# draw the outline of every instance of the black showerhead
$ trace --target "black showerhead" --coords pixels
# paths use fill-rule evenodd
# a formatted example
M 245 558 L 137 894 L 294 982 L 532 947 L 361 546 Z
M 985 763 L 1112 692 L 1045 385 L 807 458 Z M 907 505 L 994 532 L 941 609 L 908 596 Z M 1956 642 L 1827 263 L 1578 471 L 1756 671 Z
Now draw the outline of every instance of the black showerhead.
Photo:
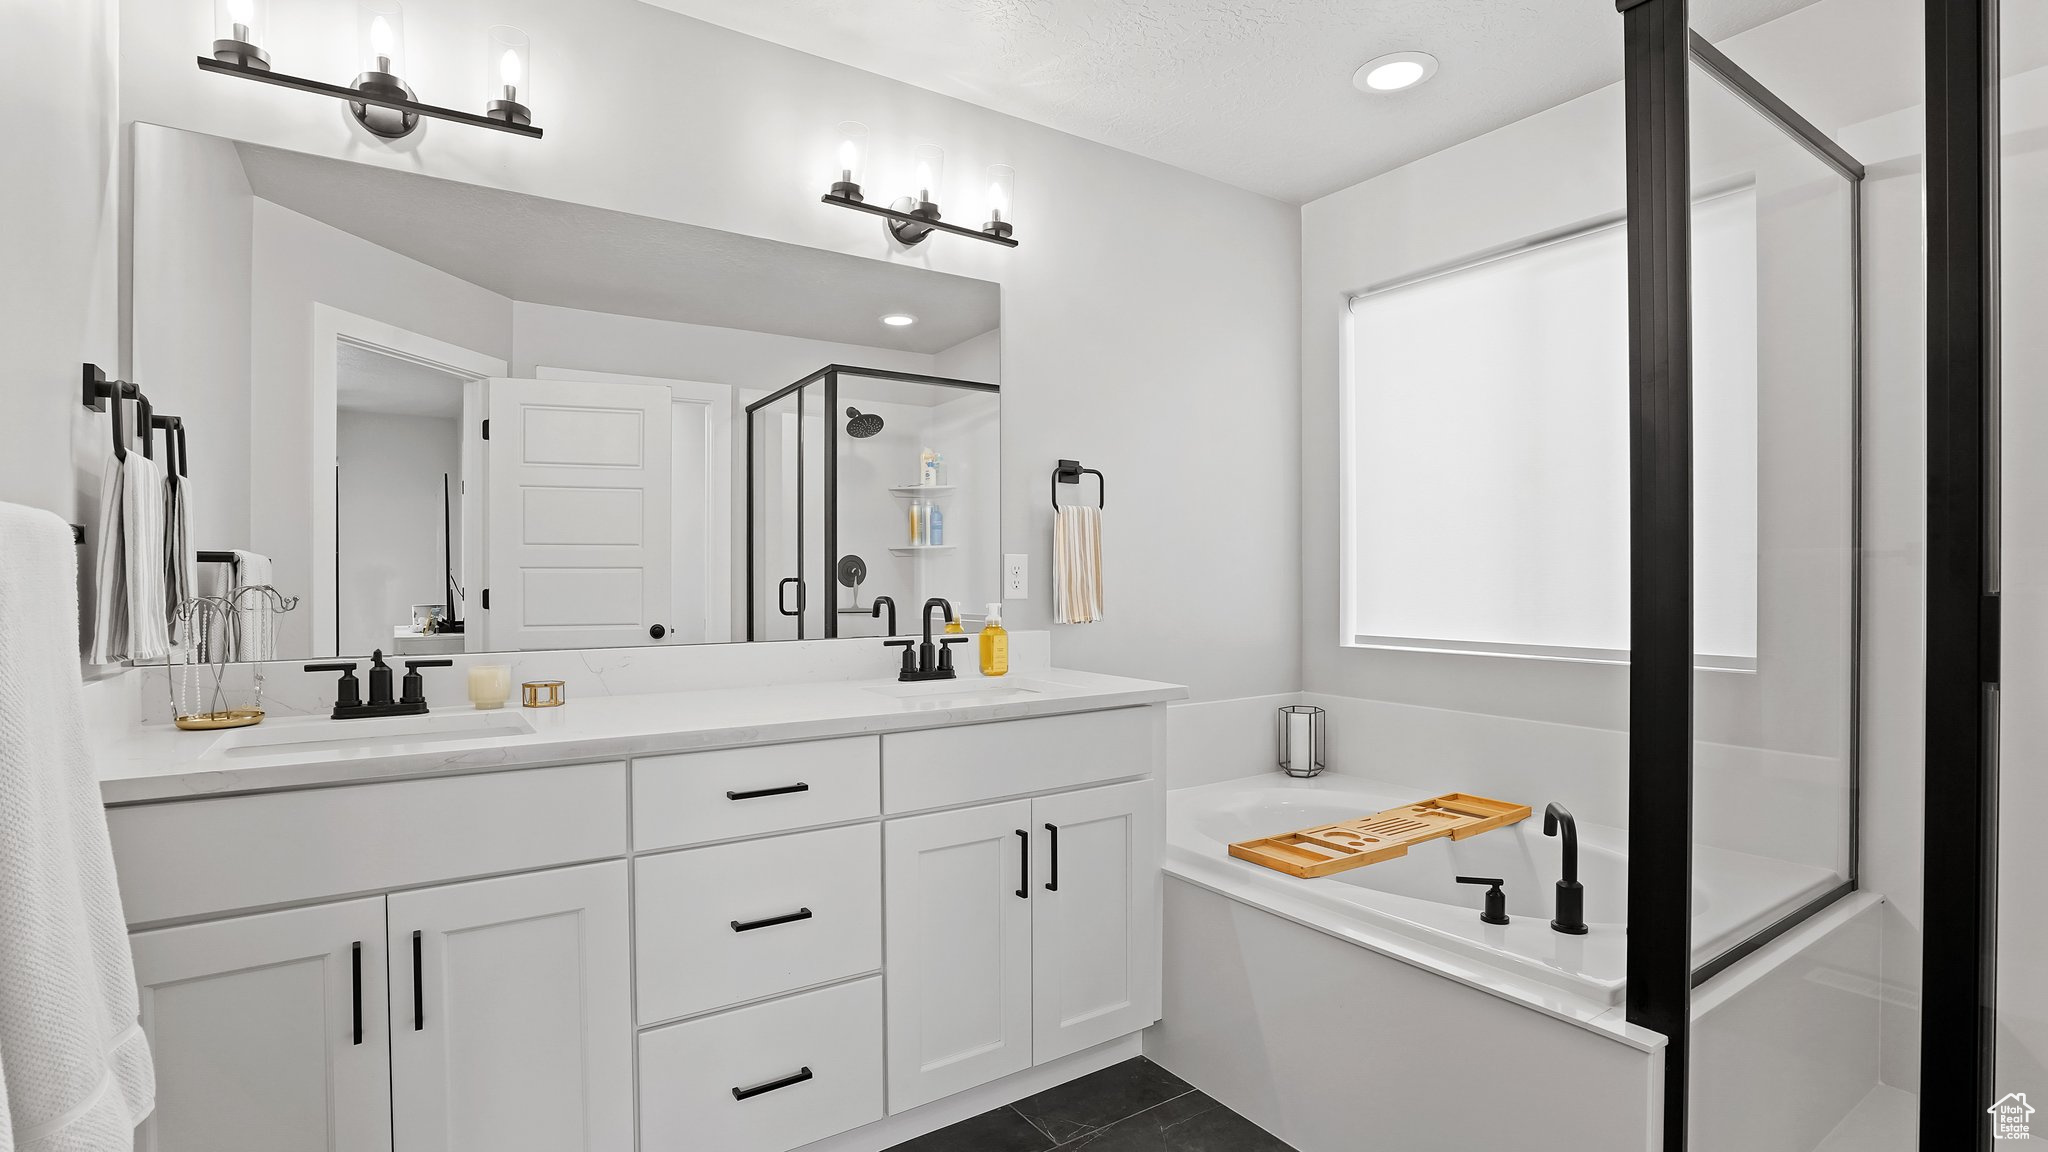
M 850 407 L 846 411 L 848 418 L 847 433 L 854 438 L 866 438 L 874 436 L 884 428 L 884 418 L 874 414 L 862 414 L 856 408 Z

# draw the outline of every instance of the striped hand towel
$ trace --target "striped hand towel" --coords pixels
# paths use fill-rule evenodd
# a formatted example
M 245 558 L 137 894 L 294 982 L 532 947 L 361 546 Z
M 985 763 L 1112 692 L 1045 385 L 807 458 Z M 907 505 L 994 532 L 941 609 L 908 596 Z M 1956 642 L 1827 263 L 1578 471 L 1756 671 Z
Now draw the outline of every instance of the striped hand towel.
M 1060 506 L 1056 517 L 1054 575 L 1056 606 L 1056 622 L 1071 624 L 1096 622 L 1102 620 L 1104 604 L 1101 547 L 1101 510 L 1093 505 Z

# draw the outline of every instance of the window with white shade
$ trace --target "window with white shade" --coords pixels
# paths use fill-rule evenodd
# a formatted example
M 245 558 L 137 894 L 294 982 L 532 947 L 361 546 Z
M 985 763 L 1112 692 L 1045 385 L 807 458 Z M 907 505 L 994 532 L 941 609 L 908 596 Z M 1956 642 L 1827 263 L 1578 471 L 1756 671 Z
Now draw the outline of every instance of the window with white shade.
M 1353 298 L 1342 371 L 1344 641 L 1349 644 L 1625 661 L 1629 642 L 1629 422 L 1626 233 L 1619 223 L 1533 244 Z M 1755 192 L 1747 187 L 1696 202 L 1693 218 L 1695 633 L 1702 666 L 1753 668 L 1757 651 L 1757 263 Z

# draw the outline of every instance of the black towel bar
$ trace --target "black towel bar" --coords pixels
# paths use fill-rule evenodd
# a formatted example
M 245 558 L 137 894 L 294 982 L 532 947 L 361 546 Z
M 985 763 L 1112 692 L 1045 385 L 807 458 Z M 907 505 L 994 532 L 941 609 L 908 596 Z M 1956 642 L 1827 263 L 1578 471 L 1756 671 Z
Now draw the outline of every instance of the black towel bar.
M 1106 482 L 1101 471 L 1091 468 L 1084 468 L 1077 460 L 1061 459 L 1052 475 L 1052 504 L 1056 512 L 1060 507 L 1057 497 L 1057 485 L 1062 483 L 1079 485 L 1082 475 L 1093 475 L 1098 483 L 1098 506 L 1106 508 Z
M 112 444 L 116 458 L 125 462 L 130 438 L 123 416 L 122 401 L 133 401 L 137 407 L 135 431 L 140 437 L 145 458 L 154 458 L 154 432 L 159 429 L 165 430 L 167 451 L 172 472 L 181 477 L 189 474 L 182 417 L 170 415 L 157 415 L 150 400 L 138 385 L 129 382 L 108 380 L 103 370 L 93 364 L 85 363 L 82 372 L 82 402 L 84 407 L 95 412 L 107 412 L 112 401 Z

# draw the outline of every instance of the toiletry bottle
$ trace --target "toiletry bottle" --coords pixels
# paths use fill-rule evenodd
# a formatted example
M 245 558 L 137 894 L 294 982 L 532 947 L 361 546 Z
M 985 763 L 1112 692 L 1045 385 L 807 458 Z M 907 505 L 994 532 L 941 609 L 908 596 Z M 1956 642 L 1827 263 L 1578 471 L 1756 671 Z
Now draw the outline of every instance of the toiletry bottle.
M 912 500 L 908 508 L 908 545 L 915 548 L 922 543 L 921 535 L 922 501 Z
M 937 484 L 936 452 L 926 447 L 921 455 L 919 486 L 933 486 Z
M 943 544 L 944 517 L 940 506 L 935 502 L 927 504 L 926 527 L 926 544 L 936 547 Z
M 1007 674 L 1009 668 L 1008 637 L 1001 621 L 1001 603 L 991 603 L 987 605 L 988 612 L 986 624 L 979 637 L 980 671 L 986 676 L 1001 676 Z
M 965 630 L 960 618 L 960 613 L 956 611 L 952 614 L 952 618 L 947 620 L 943 630 L 947 634 L 964 634 Z

